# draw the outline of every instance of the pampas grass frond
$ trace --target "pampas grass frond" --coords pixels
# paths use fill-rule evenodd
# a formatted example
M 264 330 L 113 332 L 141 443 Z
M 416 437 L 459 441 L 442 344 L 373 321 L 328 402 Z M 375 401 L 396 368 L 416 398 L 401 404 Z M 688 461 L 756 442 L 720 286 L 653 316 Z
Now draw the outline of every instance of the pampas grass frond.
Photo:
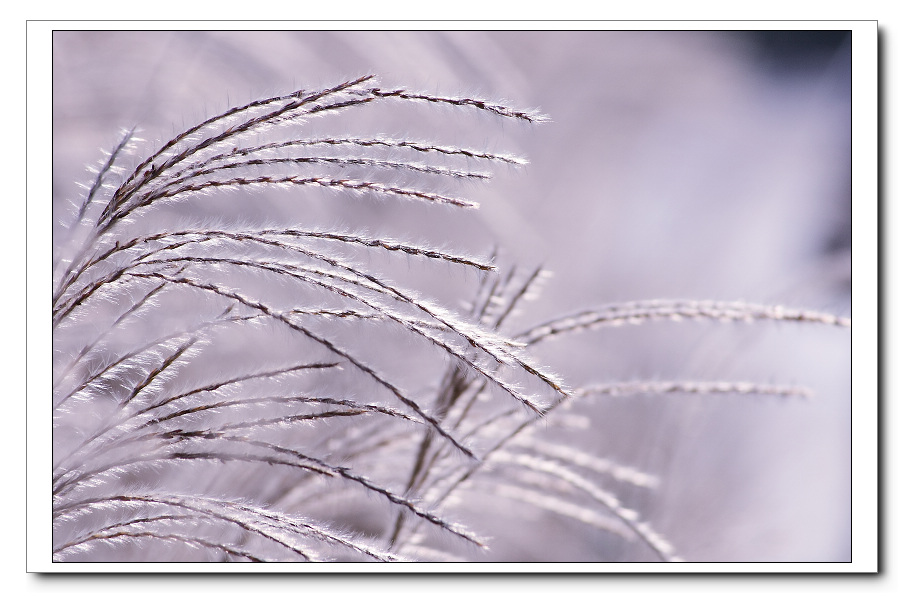
M 480 560 L 493 545 L 493 534 L 478 535 L 462 518 L 498 514 L 515 523 L 526 509 L 551 513 L 635 544 L 657 560 L 678 561 L 680 553 L 618 493 L 624 488 L 655 491 L 660 479 L 562 439 L 575 405 L 598 402 L 600 397 L 642 394 L 807 396 L 803 386 L 730 381 L 647 380 L 579 383 L 542 365 L 535 346 L 610 326 L 667 321 L 778 322 L 850 327 L 850 319 L 823 313 L 736 302 L 662 300 L 604 305 L 509 333 L 515 313 L 541 288 L 545 270 L 500 266 L 490 245 L 486 257 L 360 229 L 315 228 L 306 221 L 305 201 L 316 187 L 372 200 L 395 199 L 415 205 L 475 209 L 477 203 L 452 191 L 461 181 L 490 179 L 490 171 L 470 166 L 523 166 L 527 161 L 514 154 L 381 134 L 321 135 L 305 132 L 322 118 L 390 105 L 401 116 L 417 107 L 450 107 L 467 122 L 487 114 L 500 121 L 544 123 L 547 116 L 476 98 L 443 96 L 378 87 L 368 74 L 327 88 L 297 91 L 230 108 L 179 133 L 131 167 L 123 160 L 135 151 L 136 130 L 128 130 L 113 148 L 54 239 L 54 391 L 54 561 L 323 561 Z M 475 284 L 468 308 L 455 310 L 402 284 L 379 262 L 401 258 L 468 275 Z M 245 212 L 263 209 L 267 190 L 296 190 L 293 223 L 242 223 L 198 216 L 194 203 L 238 197 Z

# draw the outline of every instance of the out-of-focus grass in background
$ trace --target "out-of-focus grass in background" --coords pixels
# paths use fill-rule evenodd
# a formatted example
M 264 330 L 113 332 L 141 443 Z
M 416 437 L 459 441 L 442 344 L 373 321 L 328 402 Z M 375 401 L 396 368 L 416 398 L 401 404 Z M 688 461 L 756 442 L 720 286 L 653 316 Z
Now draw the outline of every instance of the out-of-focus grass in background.
M 521 327 L 588 306 L 651 298 L 744 300 L 850 314 L 850 39 L 835 33 L 541 32 L 54 32 L 54 208 L 80 195 L 75 182 L 88 180 L 84 166 L 116 141 L 119 128 L 139 125 L 143 137 L 156 143 L 216 112 L 255 98 L 375 72 L 384 87 L 402 86 L 431 93 L 484 96 L 542 110 L 553 122 L 527 128 L 477 117 L 475 122 L 431 120 L 431 139 L 511 151 L 531 159 L 527 169 L 501 170 L 490 184 L 468 186 L 467 196 L 483 203 L 479 213 L 455 216 L 388 202 L 372 208 L 359 202 L 340 210 L 311 208 L 323 223 L 355 226 L 486 253 L 498 244 L 501 263 L 542 264 L 555 275 L 520 317 Z M 817 393 L 813 399 L 663 397 L 619 398 L 601 403 L 580 446 L 662 477 L 658 491 L 629 493 L 624 504 L 637 509 L 690 560 L 805 561 L 850 559 L 850 343 L 835 330 L 785 324 L 724 325 L 692 322 L 609 329 L 547 344 L 541 358 L 575 385 L 602 380 L 650 379 L 747 380 L 808 385 Z M 547 551 L 552 558 L 597 559 L 596 545 L 556 517 L 538 512 L 534 532 L 498 539 L 497 559 L 521 559 Z M 452 305 L 461 298 L 457 277 L 418 280 Z M 386 117 L 387 136 L 408 137 L 406 120 Z M 278 206 L 264 216 L 279 220 Z M 354 116 L 344 127 L 354 134 Z

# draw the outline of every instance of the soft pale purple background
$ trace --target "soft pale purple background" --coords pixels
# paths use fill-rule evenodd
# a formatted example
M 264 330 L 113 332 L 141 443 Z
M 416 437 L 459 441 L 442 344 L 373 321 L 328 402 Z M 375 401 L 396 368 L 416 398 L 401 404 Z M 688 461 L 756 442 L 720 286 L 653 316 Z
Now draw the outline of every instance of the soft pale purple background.
M 850 314 L 850 250 L 841 237 L 850 235 L 850 54 L 844 46 L 790 65 L 767 59 L 750 37 L 721 33 L 639 32 L 56 32 L 54 36 L 54 207 L 80 195 L 75 183 L 89 179 L 84 167 L 117 141 L 118 129 L 138 125 L 147 140 L 158 141 L 218 110 L 258 97 L 375 72 L 384 87 L 401 86 L 430 93 L 482 96 L 540 110 L 553 118 L 549 124 L 526 126 L 441 112 L 439 126 L 421 118 L 413 135 L 404 121 L 387 120 L 386 133 L 515 152 L 531 159 L 527 169 L 501 172 L 491 183 L 463 187 L 467 196 L 483 203 L 477 214 L 411 213 L 407 206 L 339 212 L 339 224 L 361 226 L 468 247 L 483 254 L 500 244 L 504 263 L 543 264 L 556 274 L 520 321 L 526 325 L 559 314 L 606 303 L 651 298 L 737 299 Z M 661 489 L 625 503 L 640 509 L 689 561 L 842 561 L 850 557 L 850 336 L 847 331 L 781 324 L 662 323 L 596 332 L 576 343 L 550 343 L 543 359 L 575 384 L 641 378 L 762 381 L 808 385 L 818 394 L 810 401 L 734 398 L 647 398 L 611 401 L 583 442 L 602 455 L 662 475 Z M 540 516 L 524 547 L 496 550 L 500 559 L 525 559 L 539 554 L 576 559 L 598 559 L 593 542 L 561 528 L 560 519 Z M 425 294 L 454 299 L 445 279 L 418 281 Z

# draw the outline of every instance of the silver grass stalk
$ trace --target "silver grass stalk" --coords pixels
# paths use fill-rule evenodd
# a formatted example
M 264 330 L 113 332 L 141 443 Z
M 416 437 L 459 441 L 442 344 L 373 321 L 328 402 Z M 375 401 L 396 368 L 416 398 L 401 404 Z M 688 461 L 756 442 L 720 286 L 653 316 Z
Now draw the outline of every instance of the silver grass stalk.
M 521 156 L 417 138 L 364 134 L 321 134 L 314 129 L 326 118 L 384 106 L 403 116 L 412 107 L 457 109 L 468 122 L 486 114 L 502 121 L 544 123 L 546 115 L 472 97 L 452 97 L 377 87 L 375 76 L 367 75 L 329 87 L 264 98 L 230 108 L 180 132 L 130 167 L 125 160 L 138 139 L 129 129 L 102 162 L 54 242 L 54 371 L 53 560 L 63 562 L 108 560 L 327 561 L 481 560 L 495 538 L 458 518 L 498 514 L 508 522 L 527 507 L 636 544 L 647 560 L 680 561 L 669 540 L 623 501 L 622 488 L 656 489 L 659 478 L 581 447 L 567 417 L 576 405 L 627 394 L 807 396 L 803 386 L 736 381 L 650 380 L 581 383 L 552 373 L 535 353 L 542 341 L 621 324 L 697 320 L 737 323 L 776 321 L 850 328 L 850 318 L 765 305 L 708 301 L 652 301 L 605 305 L 512 332 L 528 300 L 542 292 L 544 268 L 498 270 L 494 245 L 480 257 L 425 241 L 403 240 L 365 228 L 325 229 L 309 224 L 300 205 L 291 224 L 245 223 L 198 216 L 192 206 L 236 193 L 250 212 L 265 208 L 267 191 L 287 187 L 302 204 L 319 188 L 362 199 L 377 209 L 387 198 L 469 214 L 479 204 L 453 191 L 464 180 L 489 180 L 491 172 L 470 165 L 524 165 Z M 477 281 L 468 307 L 459 310 L 425 296 L 371 260 L 372 256 L 418 261 L 432 269 L 464 271 Z

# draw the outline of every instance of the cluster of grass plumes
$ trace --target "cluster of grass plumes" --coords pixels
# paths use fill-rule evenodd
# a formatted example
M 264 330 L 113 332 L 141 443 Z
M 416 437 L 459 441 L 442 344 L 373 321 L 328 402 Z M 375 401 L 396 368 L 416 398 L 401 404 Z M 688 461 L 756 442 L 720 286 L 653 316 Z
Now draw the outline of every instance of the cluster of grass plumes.
M 532 347 L 545 340 L 602 326 L 660 320 L 787 321 L 849 326 L 850 321 L 823 314 L 736 303 L 662 301 L 606 306 L 510 333 L 507 324 L 514 310 L 539 287 L 543 270 L 497 272 L 492 253 L 482 257 L 368 233 L 309 227 L 301 210 L 298 225 L 241 225 L 215 218 L 155 229 L 145 221 L 199 199 L 236 191 L 250 210 L 260 206 L 258 189 L 291 188 L 302 202 L 313 189 L 400 199 L 427 206 L 476 207 L 476 203 L 446 191 L 419 188 L 419 179 L 485 180 L 492 165 L 522 165 L 525 160 L 510 154 L 375 135 L 297 135 L 321 118 L 372 105 L 450 107 L 465 107 L 509 121 L 538 122 L 546 117 L 473 98 L 451 98 L 378 88 L 369 76 L 317 91 L 302 90 L 232 108 L 181 132 L 134 167 L 119 168 L 135 141 L 134 130 L 124 134 L 55 236 L 53 312 L 54 340 L 54 559 L 58 561 L 136 560 L 251 561 L 478 559 L 493 535 L 477 534 L 455 517 L 473 496 L 494 501 L 489 507 L 505 515 L 503 501 L 532 506 L 639 543 L 655 560 L 679 559 L 668 541 L 616 496 L 615 487 L 654 488 L 657 478 L 547 437 L 582 424 L 570 407 L 600 395 L 654 393 L 805 395 L 805 388 L 740 382 L 648 381 L 590 384 L 572 389 L 532 357 Z M 425 298 L 404 284 L 387 278 L 370 257 L 377 253 L 471 272 L 475 291 L 469 307 L 459 312 Z

